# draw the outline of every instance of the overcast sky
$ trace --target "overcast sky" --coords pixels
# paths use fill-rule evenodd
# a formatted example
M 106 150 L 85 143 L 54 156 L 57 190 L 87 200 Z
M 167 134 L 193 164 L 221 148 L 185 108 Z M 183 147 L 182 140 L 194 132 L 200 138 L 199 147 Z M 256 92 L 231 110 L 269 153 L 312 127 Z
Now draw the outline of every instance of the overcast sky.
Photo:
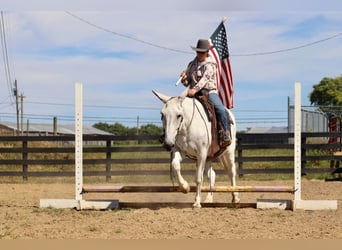
M 86 1 L 79 0 L 63 6 L 63 1 L 59 1 L 59 5 L 42 6 L 35 1 L 17 8 L 4 5 L 3 14 L 11 83 L 5 73 L 4 50 L 1 50 L 0 75 L 0 121 L 15 121 L 15 102 L 11 88 L 17 78 L 19 93 L 24 95 L 24 119 L 31 123 L 40 122 L 51 123 L 53 116 L 57 116 L 60 123 L 72 123 L 74 112 L 74 82 L 83 82 L 84 121 L 91 125 L 97 122 L 122 123 L 128 126 L 135 126 L 138 115 L 141 125 L 148 123 L 160 124 L 160 110 L 162 103 L 152 94 L 151 89 L 170 95 L 179 95 L 185 87 L 174 85 L 180 73 L 195 55 L 190 46 L 194 46 L 199 38 L 208 38 L 224 16 L 229 17 L 225 24 L 228 36 L 228 41 L 235 91 L 235 106 L 233 111 L 236 116 L 239 129 L 254 126 L 286 126 L 288 96 L 293 101 L 294 84 L 297 80 L 302 83 L 302 102 L 305 106 L 310 104 L 308 97 L 313 85 L 319 83 L 323 77 L 339 77 L 342 73 L 342 8 L 338 1 L 324 1 L 325 5 L 320 5 L 318 1 L 310 1 L 312 5 L 298 4 L 295 9 L 285 5 L 268 7 L 266 0 L 257 6 L 250 1 L 212 1 L 216 3 L 208 5 L 208 1 L 182 1 L 172 1 L 172 5 L 162 1 L 111 1 L 107 9 L 104 1 L 96 1 L 94 6 Z M 269 117 L 274 119 L 270 122 Z

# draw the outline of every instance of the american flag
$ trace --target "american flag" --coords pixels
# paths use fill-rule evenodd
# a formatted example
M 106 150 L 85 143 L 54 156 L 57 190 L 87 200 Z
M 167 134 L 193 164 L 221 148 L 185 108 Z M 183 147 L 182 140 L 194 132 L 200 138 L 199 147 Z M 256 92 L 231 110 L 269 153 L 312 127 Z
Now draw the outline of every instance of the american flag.
M 223 20 L 211 36 L 209 40 L 210 44 L 212 48 L 210 49 L 209 53 L 215 60 L 218 66 L 218 69 L 216 77 L 217 81 L 216 85 L 219 93 L 219 97 L 220 97 L 224 105 L 229 109 L 234 108 L 234 95 L 233 82 L 230 63 L 229 59 L 229 55 L 227 41 L 227 37 L 225 28 Z

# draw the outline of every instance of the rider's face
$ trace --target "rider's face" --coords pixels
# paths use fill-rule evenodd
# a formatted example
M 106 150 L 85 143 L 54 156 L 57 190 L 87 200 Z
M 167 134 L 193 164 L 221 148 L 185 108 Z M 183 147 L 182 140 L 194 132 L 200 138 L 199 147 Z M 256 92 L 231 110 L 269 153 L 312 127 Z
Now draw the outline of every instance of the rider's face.
M 206 61 L 205 60 L 207 56 L 207 53 L 209 52 L 197 52 L 197 57 L 200 62 Z

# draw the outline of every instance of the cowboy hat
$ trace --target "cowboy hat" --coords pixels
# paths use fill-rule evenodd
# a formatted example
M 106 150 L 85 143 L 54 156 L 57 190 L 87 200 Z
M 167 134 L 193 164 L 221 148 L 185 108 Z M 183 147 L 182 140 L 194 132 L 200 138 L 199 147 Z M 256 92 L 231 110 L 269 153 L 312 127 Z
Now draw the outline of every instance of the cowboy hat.
M 197 52 L 207 52 L 211 47 L 208 40 L 204 39 L 199 39 L 197 43 L 197 47 L 195 47 L 191 46 L 193 50 L 195 50 Z

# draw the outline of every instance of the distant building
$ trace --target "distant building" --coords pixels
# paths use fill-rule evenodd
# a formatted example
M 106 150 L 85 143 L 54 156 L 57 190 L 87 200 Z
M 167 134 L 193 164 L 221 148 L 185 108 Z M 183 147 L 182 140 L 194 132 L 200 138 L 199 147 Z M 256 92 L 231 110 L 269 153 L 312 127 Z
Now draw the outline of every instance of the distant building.
M 326 113 L 323 112 L 316 107 L 302 107 L 301 110 L 301 131 L 304 132 L 329 132 L 329 118 Z M 294 131 L 294 106 L 289 106 L 288 123 L 288 128 L 289 128 L 288 132 L 293 133 Z
M 301 132 L 329 132 L 329 119 L 326 114 L 315 107 L 301 107 Z M 288 113 L 288 127 L 252 127 L 247 129 L 246 133 L 253 134 L 264 134 L 287 133 L 294 133 L 294 106 L 289 106 Z M 287 141 L 282 138 L 273 137 L 271 138 L 263 138 L 262 137 L 255 139 L 252 143 L 260 142 L 259 143 L 265 142 L 274 143 L 287 143 Z M 292 138 L 288 142 L 292 143 Z M 316 138 L 320 140 L 322 138 Z
M 246 134 L 261 134 L 259 135 L 266 134 L 274 134 L 281 133 L 279 134 L 288 133 L 288 128 L 286 127 L 253 127 L 251 128 L 247 128 Z M 244 139 L 244 143 L 253 143 L 251 144 L 258 143 L 288 143 L 288 140 L 285 138 L 275 136 L 269 137 L 258 136 L 256 137 L 251 138 L 247 139 L 248 138 Z
M 67 125 L 59 124 L 57 127 L 56 132 L 53 124 L 31 123 L 24 127 L 22 134 L 25 135 L 35 135 L 40 136 L 55 135 L 53 134 L 60 135 L 75 135 L 75 125 L 71 124 L 65 124 Z M 0 122 L 0 135 L 4 136 L 5 135 L 15 135 L 17 131 L 17 126 L 15 122 L 8 122 L 2 121 L 4 122 Z M 113 134 L 98 129 L 91 126 L 83 125 L 83 134 L 88 135 L 111 135 Z
M 286 127 L 253 127 L 251 128 L 247 128 L 246 134 L 247 133 L 288 133 L 288 128 Z
M 23 129 L 22 135 L 38 136 L 63 135 L 75 135 L 75 125 L 71 124 L 64 125 L 60 124 L 57 127 L 56 131 L 54 131 L 54 124 L 40 124 L 36 123 L 34 124 L 30 124 Z M 0 122 L 0 136 L 12 136 L 16 135 L 17 127 L 16 123 L 12 122 Z M 83 135 L 112 135 L 112 134 L 87 125 L 83 125 Z M 93 145 L 102 146 L 106 145 L 106 141 L 85 141 L 83 145 Z M 18 134 L 21 135 L 21 130 Z M 72 144 L 74 142 L 69 142 Z

